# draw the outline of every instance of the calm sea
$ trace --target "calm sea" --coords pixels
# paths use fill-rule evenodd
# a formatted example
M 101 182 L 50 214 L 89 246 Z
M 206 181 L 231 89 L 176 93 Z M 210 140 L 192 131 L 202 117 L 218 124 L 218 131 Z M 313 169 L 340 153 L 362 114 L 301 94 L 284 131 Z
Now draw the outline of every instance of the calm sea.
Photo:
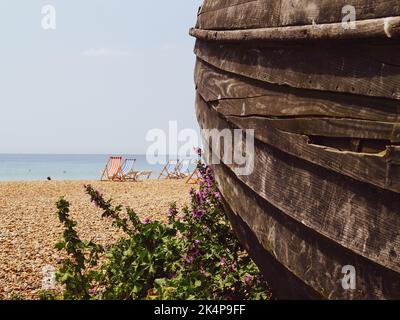
M 32 155 L 0 154 L 0 181 L 26 181 L 45 180 L 48 176 L 55 180 L 95 180 L 100 179 L 101 173 L 110 155 Z M 149 165 L 145 155 L 125 155 L 124 158 L 132 158 L 136 159 L 135 169 L 140 170 L 153 170 L 152 178 L 157 178 L 164 166 L 160 164 L 156 165 Z

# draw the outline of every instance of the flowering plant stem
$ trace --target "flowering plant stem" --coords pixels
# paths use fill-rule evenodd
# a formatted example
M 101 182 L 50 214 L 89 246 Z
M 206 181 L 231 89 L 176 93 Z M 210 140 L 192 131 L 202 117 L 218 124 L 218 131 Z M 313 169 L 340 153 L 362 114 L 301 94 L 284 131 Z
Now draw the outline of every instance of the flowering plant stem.
M 271 295 L 267 285 L 256 266 L 241 246 L 231 227 L 223 208 L 221 195 L 218 189 L 211 169 L 199 160 L 197 167 L 200 177 L 198 185 L 190 191 L 190 205 L 179 211 L 173 203 L 168 213 L 168 223 L 146 220 L 142 222 L 132 209 L 113 205 L 111 200 L 105 200 L 103 196 L 90 185 L 84 187 L 94 205 L 102 210 L 102 217 L 112 219 L 113 225 L 126 235 L 106 250 L 95 243 L 82 241 L 75 230 L 76 223 L 69 218 L 69 203 L 64 199 L 60 199 L 57 204 L 59 220 L 64 226 L 63 240 L 55 247 L 59 250 L 64 250 L 68 257 L 57 272 L 57 281 L 64 286 L 64 292 L 57 298 L 72 299 L 253 299 L 268 299 Z

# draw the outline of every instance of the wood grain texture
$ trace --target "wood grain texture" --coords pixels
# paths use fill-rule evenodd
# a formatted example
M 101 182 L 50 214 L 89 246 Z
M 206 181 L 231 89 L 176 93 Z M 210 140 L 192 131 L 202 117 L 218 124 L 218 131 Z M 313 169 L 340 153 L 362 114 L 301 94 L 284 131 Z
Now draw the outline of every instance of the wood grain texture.
M 366 139 L 375 139 L 388 140 L 394 143 L 396 142 L 400 142 L 400 123 L 395 123 L 339 118 L 325 118 L 321 117 L 307 118 L 298 117 L 287 119 L 276 119 L 261 117 L 254 117 L 247 117 L 257 128 L 262 129 L 272 127 L 285 132 L 295 133 L 303 135 L 334 137 L 342 137 Z M 238 116 L 227 116 L 227 120 L 234 120 Z
M 346 0 L 278 0 L 274 1 L 268 0 L 244 1 L 205 1 L 201 12 L 198 18 L 198 24 L 201 29 L 218 30 L 261 28 L 313 24 L 323 24 L 339 22 L 347 15 L 342 13 L 342 8 L 349 4 L 355 7 L 357 20 L 362 20 L 379 18 L 400 15 L 400 3 L 396 0 L 377 0 L 373 1 L 365 0 L 354 0 L 350 3 Z
M 274 26 L 279 25 L 279 20 L 280 8 L 278 4 L 280 0 L 278 1 L 255 1 L 238 3 L 235 5 L 229 5 L 222 8 L 218 8 L 205 12 L 207 4 L 204 4 L 197 21 L 199 29 L 233 29 L 256 28 L 261 25 L 268 26 Z
M 263 127 L 253 118 L 229 118 L 230 121 L 235 127 L 243 129 L 254 129 L 256 139 L 264 142 L 289 154 L 313 163 L 325 168 L 375 186 L 400 193 L 400 175 L 394 173 L 400 170 L 400 164 L 395 160 L 399 155 L 399 149 L 393 146 L 388 146 L 385 151 L 380 154 L 371 154 L 354 152 L 342 151 L 320 145 L 312 144 L 309 138 L 305 136 L 281 131 L 276 129 L 274 126 L 269 126 L 264 123 Z
M 342 22 L 338 23 L 298 26 L 280 27 L 237 30 L 206 30 L 195 28 L 190 29 L 190 35 L 198 39 L 210 41 L 228 42 L 261 41 L 259 42 L 270 41 L 278 42 L 317 41 L 354 40 L 369 39 L 395 39 L 400 37 L 400 17 L 387 17 L 384 18 L 365 20 L 355 22 L 354 28 L 344 28 Z
M 395 299 L 400 297 L 400 276 L 361 257 L 322 236 L 298 222 L 290 218 L 284 213 L 273 207 L 239 180 L 227 166 L 222 164 L 212 166 L 217 178 L 218 184 L 226 203 L 227 212 L 230 213 L 230 219 L 242 243 L 264 272 L 278 298 L 285 299 L 293 299 L 316 298 L 310 289 L 315 290 L 321 297 L 329 299 Z M 357 276 L 357 290 L 343 290 L 340 282 L 343 278 L 342 269 L 346 265 L 351 265 L 356 268 Z M 297 278 L 301 283 L 296 282 L 293 278 Z
M 400 168 L 396 161 L 393 161 L 397 156 L 398 149 L 388 149 L 380 154 L 371 154 L 340 151 L 336 149 L 314 144 L 312 144 L 307 136 L 277 130 L 274 126 L 263 123 L 263 127 L 253 118 L 247 117 L 243 118 L 231 117 L 230 120 L 232 126 L 242 129 L 254 129 L 254 133 L 256 138 L 261 141 L 291 155 L 355 179 L 385 189 L 400 193 L 400 175 L 393 174 Z M 204 99 L 198 97 L 199 101 Z M 214 116 L 219 116 L 216 112 Z M 389 168 L 388 163 L 392 163 Z
M 276 48 L 256 46 L 247 46 L 232 44 L 221 44 L 197 40 L 195 50 L 196 57 L 224 71 L 272 84 L 296 88 L 335 92 L 339 92 L 395 99 L 400 101 L 400 67 L 383 63 L 377 60 L 370 59 L 358 51 L 356 47 L 320 46 L 316 47 L 312 45 L 287 48 Z
M 313 288 L 307 285 L 299 276 L 287 269 L 287 267 L 277 259 L 270 243 L 265 240 L 260 239 L 261 234 L 256 234 L 250 227 L 253 223 L 248 224 L 243 220 L 241 216 L 233 211 L 228 202 L 234 201 L 229 195 L 229 191 L 225 191 L 229 186 L 223 184 L 225 177 L 219 170 L 213 167 L 215 173 L 219 175 L 217 180 L 220 190 L 225 193 L 225 199 L 223 199 L 224 209 L 241 244 L 258 266 L 260 270 L 268 280 L 268 284 L 272 290 L 274 298 L 285 300 L 320 300 L 325 297 Z M 268 217 L 277 211 L 271 206 L 265 203 L 248 201 L 246 192 L 239 189 L 238 191 L 243 193 L 244 200 L 243 205 L 260 205 L 262 209 L 255 209 L 253 214 L 264 214 L 266 219 L 259 225 L 257 230 L 261 230 L 277 236 L 275 240 L 286 241 L 293 239 L 278 236 L 278 233 L 284 233 L 280 226 L 286 222 L 291 223 L 283 215 L 275 216 L 272 220 Z M 237 210 L 241 210 L 243 206 L 232 205 Z M 234 180 L 229 180 L 226 182 L 239 183 L 241 181 Z M 271 229 L 264 228 L 264 223 L 271 227 Z M 255 218 L 254 222 L 259 222 L 260 219 Z M 249 199 L 256 197 L 253 193 Z M 296 229 L 290 229 L 291 234 Z M 288 257 L 295 256 L 289 253 Z M 274 223 L 280 218 L 279 223 Z M 290 246 L 286 244 L 286 249 Z
M 241 116 L 272 116 L 281 117 L 304 116 L 318 116 L 382 121 L 387 122 L 400 122 L 400 102 L 395 100 L 381 99 L 343 94 L 287 88 L 268 84 L 222 71 L 198 59 L 195 70 L 195 78 L 197 90 L 205 100 L 216 102 L 215 107 L 222 115 Z
M 206 0 L 208 1 L 204 1 L 200 14 L 207 12 L 215 11 L 217 10 L 224 9 L 241 4 L 253 2 L 256 0 Z
M 201 128 L 222 130 L 253 129 L 255 137 L 254 152 L 254 171 L 244 176 L 233 163 L 211 164 L 224 197 L 227 213 L 242 243 L 265 273 L 276 291 L 284 298 L 370 299 L 400 299 L 400 45 L 396 37 L 400 34 L 400 1 L 394 0 L 311 0 L 205 0 L 199 13 L 196 27 L 190 33 L 197 38 L 194 52 L 197 57 L 195 73 L 196 91 L 196 114 Z M 343 265 L 354 265 L 357 272 L 357 290 L 343 290 L 341 283 Z M 356 8 L 357 29 L 342 29 L 343 7 L 349 4 Z M 244 148 L 245 141 L 235 141 L 235 146 Z M 206 149 L 213 152 L 211 143 L 205 143 Z
M 288 216 L 341 246 L 375 263 L 395 272 L 400 272 L 400 235 L 398 231 L 400 226 L 400 216 L 399 212 L 400 200 L 399 194 L 374 188 L 370 185 L 358 182 L 296 158 L 274 148 L 256 139 L 255 148 L 254 172 L 250 175 L 237 176 L 238 179 L 273 206 L 283 212 Z M 196 110 L 199 123 L 203 129 L 224 129 L 233 127 L 210 109 L 204 101 L 197 99 Z M 234 171 L 234 165 L 227 164 Z

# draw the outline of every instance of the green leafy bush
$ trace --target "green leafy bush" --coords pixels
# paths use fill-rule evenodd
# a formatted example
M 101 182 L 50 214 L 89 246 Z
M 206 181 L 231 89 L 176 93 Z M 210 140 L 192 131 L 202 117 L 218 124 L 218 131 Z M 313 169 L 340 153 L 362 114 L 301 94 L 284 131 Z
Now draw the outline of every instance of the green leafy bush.
M 105 200 L 103 196 L 90 185 L 85 186 L 86 192 L 97 207 L 103 211 L 102 216 L 112 218 L 114 226 L 122 230 L 125 236 L 107 250 L 95 243 L 82 241 L 75 230 L 76 224 L 69 216 L 69 203 L 64 199 L 60 199 L 57 204 L 59 218 L 64 227 L 63 240 L 56 245 L 56 249 L 65 251 L 69 257 L 63 261 L 56 275 L 58 282 L 64 286 L 62 299 L 162 299 L 166 300 L 185 299 L 268 299 L 270 295 L 268 288 L 257 267 L 242 249 L 234 233 L 224 212 L 220 195 L 211 169 L 199 161 L 198 168 L 200 175 L 198 186 L 190 191 L 190 205 L 179 212 L 175 204 L 170 207 L 168 223 L 147 220 L 142 222 L 132 209 L 113 205 L 112 200 Z M 50 294 L 43 295 L 47 300 Z

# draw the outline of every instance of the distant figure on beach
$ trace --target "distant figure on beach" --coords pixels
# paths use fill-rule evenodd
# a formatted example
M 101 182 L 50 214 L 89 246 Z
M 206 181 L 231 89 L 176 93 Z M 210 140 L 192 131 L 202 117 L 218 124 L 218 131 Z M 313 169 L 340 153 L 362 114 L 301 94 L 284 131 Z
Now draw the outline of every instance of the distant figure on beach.
M 50 181 L 52 180 L 51 177 L 47 177 L 47 180 Z

